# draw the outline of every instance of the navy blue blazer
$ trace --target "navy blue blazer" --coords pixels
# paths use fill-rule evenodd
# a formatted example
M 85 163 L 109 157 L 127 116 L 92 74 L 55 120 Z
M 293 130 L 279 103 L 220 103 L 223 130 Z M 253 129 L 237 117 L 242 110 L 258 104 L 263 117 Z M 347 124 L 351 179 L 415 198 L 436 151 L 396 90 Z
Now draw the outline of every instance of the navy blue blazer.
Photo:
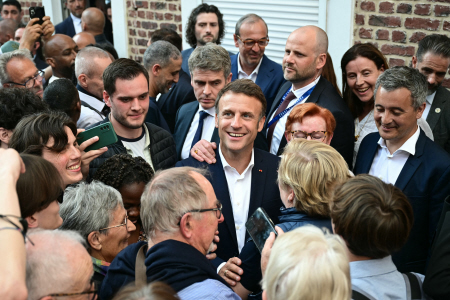
M 352 165 L 354 146 L 354 120 L 349 109 L 344 101 L 331 83 L 322 76 L 321 76 L 316 86 L 311 94 L 306 101 L 306 103 L 314 103 L 329 110 L 333 115 L 336 121 L 336 128 L 330 145 L 337 150 L 342 155 L 350 168 Z M 292 82 L 286 82 L 280 89 L 273 103 L 265 123 L 264 133 L 266 136 L 267 129 L 267 125 L 272 115 L 278 107 L 284 94 L 285 94 L 292 85 Z M 277 155 L 281 155 L 287 143 L 286 139 L 283 135 L 283 137 L 278 150 Z
M 220 223 L 218 228 L 220 240 L 216 253 L 218 258 L 213 263 L 217 266 L 222 262 L 239 255 L 235 225 L 228 186 L 222 164 L 219 158 L 218 150 L 216 150 L 217 163 L 209 165 L 204 162 L 200 162 L 191 157 L 177 163 L 176 167 L 188 166 L 200 168 L 207 168 L 211 175 L 208 179 L 211 183 L 214 189 L 217 198 L 222 204 L 223 208 L 224 222 Z M 281 214 L 280 209 L 283 205 L 281 201 L 277 181 L 277 171 L 280 158 L 274 155 L 259 149 L 254 149 L 254 165 L 252 171 L 252 177 L 250 197 L 250 204 L 248 214 L 249 218 L 258 207 L 263 207 L 273 221 L 277 223 L 278 218 Z M 246 237 L 249 237 L 247 232 Z
M 175 141 L 178 160 L 181 160 L 181 154 L 183 146 L 190 128 L 192 122 L 199 107 L 199 101 L 194 101 L 196 102 L 191 102 L 184 105 L 179 109 L 176 115 L 175 129 L 173 136 Z M 220 140 L 217 128 L 214 128 L 213 134 L 210 142 L 214 142 L 218 145 Z
M 145 122 L 151 123 L 160 127 L 169 132 L 170 132 L 169 126 L 168 125 L 159 109 L 155 103 L 151 100 L 149 100 L 149 105 L 147 113 L 145 118 Z
M 70 36 L 71 38 L 76 34 L 72 19 L 70 15 L 68 15 L 70 16 L 63 21 L 55 26 L 55 34 L 64 34 Z
M 267 102 L 266 117 L 269 112 L 271 108 L 272 104 L 279 89 L 286 81 L 284 78 L 282 67 L 277 63 L 271 60 L 265 55 L 263 55 L 262 60 L 255 84 L 256 83 L 260 88 L 263 92 Z M 238 79 L 238 54 L 231 56 L 231 63 L 232 81 Z
M 420 135 L 416 144 L 415 155 L 410 155 L 399 175 L 395 184 L 408 198 L 412 206 L 414 214 L 414 223 L 408 240 L 402 249 L 393 255 L 393 260 L 400 272 L 414 272 L 425 274 L 427 260 L 431 247 L 431 245 L 439 219 L 445 198 L 450 194 L 450 155 L 427 137 L 424 132 L 420 129 Z M 354 170 L 355 175 L 363 173 L 369 173 L 374 158 L 379 147 L 378 143 L 380 136 L 378 132 L 367 135 L 363 140 L 358 153 Z

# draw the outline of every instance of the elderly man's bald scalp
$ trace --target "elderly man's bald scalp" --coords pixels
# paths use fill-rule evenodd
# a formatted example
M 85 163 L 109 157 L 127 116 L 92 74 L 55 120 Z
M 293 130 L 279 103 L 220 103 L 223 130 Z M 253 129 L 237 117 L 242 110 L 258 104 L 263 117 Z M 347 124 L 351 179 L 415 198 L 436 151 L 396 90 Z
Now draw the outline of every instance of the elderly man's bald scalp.
M 93 7 L 89 8 L 87 8 L 82 14 L 81 18 L 87 29 L 86 30 L 90 32 L 93 32 L 101 34 L 103 31 L 105 24 L 105 18 L 103 13 L 100 9 Z
M 94 44 L 96 43 L 95 38 L 91 33 L 87 32 L 80 32 L 73 37 L 73 39 L 78 46 L 79 50 L 80 50 L 86 47 L 87 45 Z
M 43 53 L 46 58 L 53 57 L 61 54 L 61 52 L 66 48 L 71 46 L 68 46 L 73 44 L 71 43 L 76 43 L 70 37 L 64 34 L 55 34 L 46 42 L 43 49 Z
M 316 55 L 318 55 L 324 53 L 326 54 L 328 50 L 328 38 L 326 32 L 322 29 L 316 26 L 310 25 L 306 26 L 304 26 L 297 29 L 291 33 L 291 35 L 298 34 L 310 34 L 314 36 L 315 36 L 315 51 Z

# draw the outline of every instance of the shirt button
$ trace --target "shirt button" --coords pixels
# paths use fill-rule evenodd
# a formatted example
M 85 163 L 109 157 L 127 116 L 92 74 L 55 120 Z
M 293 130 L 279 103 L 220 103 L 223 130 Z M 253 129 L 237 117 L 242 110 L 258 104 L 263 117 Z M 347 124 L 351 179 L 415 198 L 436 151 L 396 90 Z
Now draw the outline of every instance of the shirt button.
M 240 227 L 236 225 L 236 230 L 239 230 L 240 228 Z

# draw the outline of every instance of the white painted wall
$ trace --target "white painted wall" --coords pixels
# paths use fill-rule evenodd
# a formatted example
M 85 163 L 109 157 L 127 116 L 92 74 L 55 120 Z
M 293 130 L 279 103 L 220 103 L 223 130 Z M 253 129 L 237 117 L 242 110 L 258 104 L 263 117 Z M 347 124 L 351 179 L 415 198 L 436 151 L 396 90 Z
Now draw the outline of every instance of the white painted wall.
M 45 9 L 46 16 L 50 16 L 51 20 L 51 22 L 55 25 L 63 21 L 62 12 L 62 5 L 60 0 L 42 0 L 42 4 Z
M 111 2 L 112 12 L 113 28 L 114 46 L 120 58 L 128 58 L 128 30 L 127 17 L 126 19 L 127 13 L 127 5 L 125 0 L 112 0 Z

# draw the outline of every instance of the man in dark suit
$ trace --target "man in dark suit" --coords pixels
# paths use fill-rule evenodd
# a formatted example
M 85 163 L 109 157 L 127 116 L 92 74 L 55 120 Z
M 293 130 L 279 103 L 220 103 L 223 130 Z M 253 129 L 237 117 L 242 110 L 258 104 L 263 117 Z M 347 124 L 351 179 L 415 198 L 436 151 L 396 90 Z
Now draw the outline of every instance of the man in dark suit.
M 82 31 L 81 22 L 81 16 L 85 8 L 85 0 L 66 0 L 66 7 L 70 12 L 70 16 L 60 23 L 55 26 L 55 34 L 64 34 L 70 36 L 71 38 L 76 34 Z
M 374 117 L 379 132 L 367 135 L 362 141 L 354 169 L 355 174 L 366 173 L 378 177 L 385 182 L 393 184 L 404 192 L 413 207 L 414 217 L 414 223 L 408 240 L 404 247 L 397 253 L 393 255 L 393 260 L 400 272 L 414 272 L 425 274 L 427 260 L 431 244 L 441 212 L 444 199 L 450 194 L 450 155 L 429 139 L 417 125 L 417 121 L 423 114 L 427 92 L 426 78 L 415 69 L 406 67 L 396 67 L 387 70 L 378 78 L 375 88 L 375 102 Z
M 442 87 L 442 83 L 449 68 L 450 64 L 450 38 L 444 35 L 434 34 L 425 37 L 419 43 L 417 53 L 412 59 L 412 66 L 418 69 L 421 73 L 427 77 L 428 85 L 428 94 L 426 100 L 426 106 L 423 115 L 432 130 L 434 138 L 434 142 L 441 146 L 450 154 L 450 93 L 446 88 Z
M 219 92 L 225 85 L 231 81 L 231 63 L 230 58 L 226 50 L 222 47 L 212 43 L 206 45 L 195 49 L 190 58 L 189 62 L 192 78 L 191 82 L 197 101 L 183 105 L 177 112 L 176 119 L 174 137 L 177 149 L 178 159 L 185 159 L 189 157 L 191 148 L 202 139 L 219 144 L 219 135 L 217 130 L 214 125 L 215 115 L 215 100 Z
M 304 26 L 292 32 L 287 41 L 283 61 L 284 78 L 288 81 L 280 89 L 273 103 L 266 120 L 265 129 L 271 154 L 281 155 L 287 142 L 284 134 L 287 117 L 294 106 L 306 102 L 312 102 L 331 111 L 336 120 L 336 129 L 331 144 L 344 158 L 349 166 L 352 165 L 354 142 L 354 123 L 350 110 L 330 82 L 321 76 L 322 69 L 325 65 L 328 46 L 328 39 L 326 33 L 321 29 L 315 26 Z
M 232 72 L 233 76 L 232 81 L 239 79 L 250 79 L 258 85 L 262 90 L 265 96 L 267 103 L 267 108 L 266 115 L 271 107 L 274 99 L 281 85 L 285 82 L 281 65 L 274 62 L 264 55 L 265 49 L 269 41 L 267 24 L 261 17 L 255 14 L 247 14 L 239 19 L 236 25 L 234 37 L 235 46 L 239 48 L 239 53 L 235 55 L 231 56 Z
M 249 79 L 239 79 L 228 84 L 219 92 L 215 106 L 216 114 L 215 123 L 220 139 L 220 143 L 216 152 L 217 162 L 210 165 L 205 162 L 200 162 L 192 157 L 177 163 L 177 166 L 190 166 L 208 168 L 211 174 L 210 179 L 215 192 L 223 207 L 224 222 L 218 225 L 220 241 L 216 252 L 218 257 L 215 261 L 215 265 L 218 266 L 219 275 L 223 276 L 233 264 L 232 259 L 239 254 L 248 236 L 245 229 L 245 223 L 258 207 L 263 207 L 272 220 L 277 220 L 282 205 L 276 180 L 279 158 L 267 152 L 254 148 L 254 142 L 257 135 L 264 127 L 266 103 L 264 95 L 259 87 Z

